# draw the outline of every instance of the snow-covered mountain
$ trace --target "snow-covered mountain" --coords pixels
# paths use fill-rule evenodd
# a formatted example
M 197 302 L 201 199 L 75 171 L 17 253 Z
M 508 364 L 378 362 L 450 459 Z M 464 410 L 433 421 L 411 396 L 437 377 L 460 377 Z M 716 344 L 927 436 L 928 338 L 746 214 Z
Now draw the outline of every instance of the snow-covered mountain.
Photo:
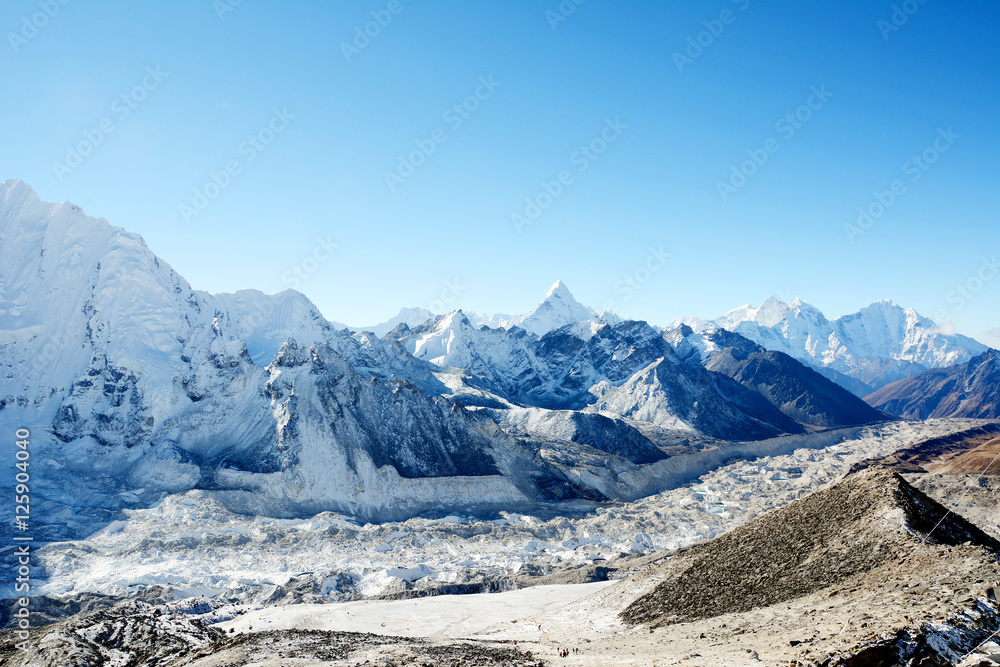
M 430 511 L 511 509 L 559 499 L 629 499 L 658 490 L 666 481 L 664 446 L 692 436 L 750 440 L 803 430 L 800 424 L 774 408 L 758 394 L 720 374 L 682 362 L 659 330 L 640 322 L 605 323 L 575 301 L 561 282 L 520 322 L 535 330 L 478 328 L 459 311 L 409 328 L 409 310 L 387 338 L 335 328 L 302 294 L 290 291 L 271 296 L 252 290 L 217 296 L 195 290 L 150 250 L 139 236 L 89 216 L 73 204 L 46 204 L 20 180 L 0 183 L 0 429 L 31 429 L 33 497 L 53 536 L 78 534 L 124 507 L 145 507 L 167 495 L 199 488 L 233 511 L 278 516 L 303 516 L 330 509 L 370 519 L 400 518 Z
M 781 352 L 768 350 L 740 335 L 721 328 L 708 328 L 697 334 L 689 327 L 683 325 L 665 334 L 679 355 L 690 363 L 700 364 L 709 370 L 725 375 L 760 394 L 784 414 L 804 424 L 822 428 L 841 425 L 870 423 L 885 420 L 885 415 L 839 385 L 828 380 L 812 367 Z
M 412 327 L 417 326 L 434 317 L 434 315 L 431 311 L 421 308 L 414 307 L 410 308 L 405 307 L 400 309 L 399 313 L 395 316 L 384 322 L 375 325 L 356 327 L 333 322 L 337 328 L 345 328 L 355 331 L 371 332 L 380 338 L 393 329 L 401 324 L 405 324 Z
M 518 327 L 539 336 L 570 324 L 583 323 L 614 323 L 622 320 L 614 314 L 607 312 L 598 313 L 592 309 L 582 305 L 576 300 L 563 282 L 559 280 L 553 284 L 542 301 L 528 313 L 520 315 L 512 315 L 499 313 L 486 315 L 463 311 L 463 315 L 475 328 L 486 327 L 494 329 L 507 329 Z M 429 311 L 421 308 L 403 308 L 396 316 L 382 323 L 367 327 L 356 327 L 334 323 L 339 328 L 346 327 L 355 331 L 370 331 L 381 337 L 401 324 L 405 324 L 412 329 L 437 316 Z
M 732 328 L 743 322 L 751 322 L 764 327 L 773 327 L 788 315 L 792 307 L 773 296 L 765 300 L 760 306 L 755 308 L 747 304 L 732 310 L 715 320 L 715 324 L 724 328 Z M 801 306 L 805 302 L 797 301 L 794 306 Z
M 540 494 L 529 479 L 523 492 L 497 471 L 518 455 L 514 451 L 493 457 L 485 450 L 507 443 L 503 436 L 435 396 L 447 391 L 426 364 L 373 336 L 335 330 L 301 294 L 288 292 L 272 296 L 249 292 L 215 296 L 194 290 L 138 238 L 69 204 L 45 204 L 20 180 L 0 184 L 0 282 L 3 286 L 0 395 L 0 421 L 9 431 L 26 426 L 32 431 L 34 493 L 50 520 L 69 530 L 124 505 L 152 503 L 164 494 L 199 488 L 217 490 L 232 507 L 290 514 L 336 508 L 367 515 L 455 504 L 523 503 Z M 478 452 L 475 469 L 468 468 L 456 452 Z M 413 474 L 448 478 L 436 484 L 408 481 Z M 410 427 L 429 423 L 427 433 Z M 407 432 L 419 451 L 408 448 Z M 526 463 L 517 472 L 534 470 Z
M 687 327 L 663 332 L 643 322 L 628 321 L 615 324 L 576 323 L 538 337 L 516 327 L 508 330 L 475 327 L 459 310 L 413 329 L 399 327 L 387 336 L 400 342 L 413 356 L 462 375 L 452 386 L 465 403 L 489 408 L 519 406 L 557 410 L 584 410 L 624 418 L 667 429 L 696 432 L 724 439 L 750 439 L 803 431 L 803 424 L 813 427 L 853 425 L 882 420 L 886 416 L 787 354 L 770 352 L 739 335 L 721 329 L 697 334 Z
M 943 333 L 933 321 L 887 300 L 876 302 L 852 314 L 829 320 L 816 307 L 797 299 L 789 305 L 772 296 L 755 309 L 748 304 L 733 310 L 718 318 L 714 324 L 739 334 L 770 350 L 780 351 L 812 365 L 859 396 L 864 396 L 888 384 L 931 368 L 940 368 L 963 363 L 986 350 L 986 346 L 968 337 Z
M 505 328 L 512 326 L 517 326 L 539 336 L 564 326 L 584 321 L 589 321 L 599 317 L 595 311 L 578 303 L 562 281 L 556 281 L 546 294 L 544 300 L 530 312 L 522 317 L 514 318 Z
M 201 490 L 232 511 L 279 516 L 307 516 L 327 509 L 377 521 L 435 511 L 493 511 L 567 499 L 634 499 L 675 482 L 670 456 L 739 440 L 756 440 L 814 429 L 867 423 L 882 417 L 776 348 L 805 349 L 796 356 L 812 363 L 829 349 L 831 371 L 870 369 L 873 358 L 890 367 L 910 355 L 914 364 L 959 354 L 959 337 L 933 338 L 922 318 L 887 305 L 830 323 L 807 304 L 774 302 L 728 314 L 725 328 L 664 330 L 583 307 L 559 281 L 533 311 L 497 321 L 458 311 L 436 317 L 421 309 L 404 309 L 386 325 L 353 332 L 327 321 L 306 297 L 292 290 L 271 296 L 252 290 L 216 295 L 195 290 L 133 234 L 87 215 L 73 204 L 46 204 L 21 181 L 3 181 L 0 195 L 0 429 L 31 428 L 34 497 L 56 534 L 76 534 L 128 507 L 146 507 L 168 494 Z M 809 342 L 828 329 L 823 344 Z

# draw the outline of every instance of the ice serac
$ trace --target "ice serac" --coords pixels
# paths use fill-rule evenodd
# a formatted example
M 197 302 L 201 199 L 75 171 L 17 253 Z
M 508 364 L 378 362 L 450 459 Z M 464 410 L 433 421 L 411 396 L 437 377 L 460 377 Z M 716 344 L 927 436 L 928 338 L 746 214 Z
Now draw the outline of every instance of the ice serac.
M 773 296 L 756 309 L 747 305 L 729 312 L 716 320 L 716 325 L 742 335 L 767 349 L 783 352 L 817 367 L 825 375 L 859 396 L 864 396 L 888 384 L 932 368 L 940 368 L 965 362 L 986 350 L 985 346 L 968 337 L 943 333 L 933 321 L 887 300 L 876 302 L 854 313 L 830 321 L 816 308 L 798 299 L 786 307 Z
M 923 419 L 941 417 L 963 417 L 993 419 L 1000 418 L 1000 351 L 990 349 L 965 363 L 946 368 L 932 369 L 886 386 L 864 399 L 876 408 L 910 419 Z

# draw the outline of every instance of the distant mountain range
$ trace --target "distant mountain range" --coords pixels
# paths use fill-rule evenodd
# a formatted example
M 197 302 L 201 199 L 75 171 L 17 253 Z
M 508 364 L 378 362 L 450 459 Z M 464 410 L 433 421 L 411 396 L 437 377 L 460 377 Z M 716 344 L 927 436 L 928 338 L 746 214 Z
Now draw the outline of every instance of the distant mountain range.
M 886 386 L 866 398 L 869 403 L 878 408 L 909 419 L 922 419 L 942 417 L 1000 418 L 1000 352 L 991 349 L 965 363 L 950 367 L 930 370 Z
M 126 507 L 144 507 L 167 494 L 202 488 L 234 511 L 279 516 L 303 516 L 330 509 L 378 521 L 433 511 L 494 511 L 565 499 L 634 499 L 677 483 L 679 473 L 669 458 L 681 452 L 697 457 L 730 441 L 751 441 L 894 418 L 835 385 L 798 347 L 807 331 L 828 331 L 829 367 L 866 377 L 875 360 L 894 371 L 972 358 L 975 340 L 933 332 L 929 321 L 884 302 L 831 323 L 804 303 L 733 312 L 722 323 L 663 329 L 585 308 L 557 281 L 540 305 L 524 316 L 482 317 L 457 311 L 424 319 L 427 311 L 405 310 L 385 325 L 355 332 L 328 322 L 304 295 L 291 291 L 269 296 L 253 290 L 214 295 L 195 290 L 133 234 L 87 215 L 73 204 L 46 204 L 21 180 L 0 182 L 0 429 L 32 429 L 32 491 L 52 530 L 70 536 Z
M 473 326 L 506 329 L 517 327 L 540 336 L 567 325 L 585 321 L 599 323 L 614 323 L 622 320 L 615 315 L 605 312 L 599 313 L 578 303 L 562 281 L 557 281 L 549 290 L 543 300 L 529 313 L 521 315 L 498 314 L 482 315 L 471 312 L 462 314 Z M 354 331 L 369 331 L 382 338 L 400 324 L 416 327 L 436 317 L 432 312 L 421 308 L 402 308 L 396 316 L 380 324 L 358 327 L 336 323 L 332 323 L 340 328 L 347 328 Z
M 943 368 L 964 363 L 985 352 L 988 347 L 969 337 L 942 332 L 936 323 L 910 309 L 904 309 L 891 301 L 876 302 L 852 314 L 829 320 L 816 308 L 798 298 L 789 305 L 772 296 L 756 308 L 746 304 L 710 321 L 687 317 L 672 323 L 667 330 L 686 325 L 696 332 L 724 329 L 739 334 L 768 350 L 782 352 L 808 365 L 861 398 L 891 383 L 934 368 Z M 623 321 L 613 313 L 598 313 L 578 303 L 563 283 L 557 280 L 540 304 L 528 314 L 483 316 L 472 313 L 461 314 L 475 328 L 507 329 L 517 327 L 540 336 L 568 325 L 577 325 L 578 331 Z M 369 331 L 383 337 L 401 323 L 413 329 L 437 317 L 428 311 L 419 309 L 404 309 L 396 317 L 382 324 L 352 330 Z
M 745 306 L 731 311 L 717 320 L 718 325 L 740 334 L 769 349 L 785 352 L 818 368 L 826 375 L 859 395 L 864 396 L 890 383 L 932 368 L 940 368 L 963 363 L 988 350 L 987 346 L 965 336 L 942 333 L 936 323 L 910 309 L 904 309 L 891 301 L 879 301 L 852 314 L 829 320 L 817 309 L 799 299 L 788 305 L 772 297 L 756 309 Z

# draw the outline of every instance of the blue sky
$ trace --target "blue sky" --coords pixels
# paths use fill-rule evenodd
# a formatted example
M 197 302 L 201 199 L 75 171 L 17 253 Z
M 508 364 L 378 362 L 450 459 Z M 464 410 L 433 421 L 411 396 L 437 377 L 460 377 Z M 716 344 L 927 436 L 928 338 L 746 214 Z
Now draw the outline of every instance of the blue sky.
M 300 288 L 332 320 L 365 325 L 388 319 L 400 306 L 524 313 L 536 304 L 553 281 L 563 279 L 581 302 L 659 324 L 687 314 L 711 318 L 745 302 L 801 297 L 835 317 L 885 297 L 955 325 L 959 331 L 1000 347 L 1000 285 L 994 260 L 1000 249 L 998 166 L 1000 150 L 1000 48 L 995 44 L 1000 5 L 988 2 L 634 2 L 434 2 L 427 0 L 321 3 L 208 0 L 149 3 L 7 0 L 0 9 L 1 178 L 21 177 L 49 201 L 71 200 L 92 214 L 142 234 L 152 249 L 201 290 Z

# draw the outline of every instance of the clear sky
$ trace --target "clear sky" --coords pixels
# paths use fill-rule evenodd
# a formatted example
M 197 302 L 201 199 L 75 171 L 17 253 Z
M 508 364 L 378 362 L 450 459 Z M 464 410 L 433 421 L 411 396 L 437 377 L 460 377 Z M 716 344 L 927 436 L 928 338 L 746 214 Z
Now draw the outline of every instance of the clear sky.
M 1000 4 L 993 2 L 781 2 L 461 1 L 269 2 L 254 0 L 144 2 L 7 0 L 0 5 L 0 129 L 0 178 L 22 178 L 49 201 L 72 200 L 88 212 L 143 235 L 150 247 L 198 288 L 213 292 L 255 288 L 270 292 L 298 286 L 330 319 L 364 326 L 390 318 L 401 306 L 517 313 L 532 309 L 553 281 L 562 278 L 582 303 L 662 325 L 679 316 L 713 317 L 745 302 L 801 297 L 834 318 L 886 297 L 999 347 L 1000 156 Z

